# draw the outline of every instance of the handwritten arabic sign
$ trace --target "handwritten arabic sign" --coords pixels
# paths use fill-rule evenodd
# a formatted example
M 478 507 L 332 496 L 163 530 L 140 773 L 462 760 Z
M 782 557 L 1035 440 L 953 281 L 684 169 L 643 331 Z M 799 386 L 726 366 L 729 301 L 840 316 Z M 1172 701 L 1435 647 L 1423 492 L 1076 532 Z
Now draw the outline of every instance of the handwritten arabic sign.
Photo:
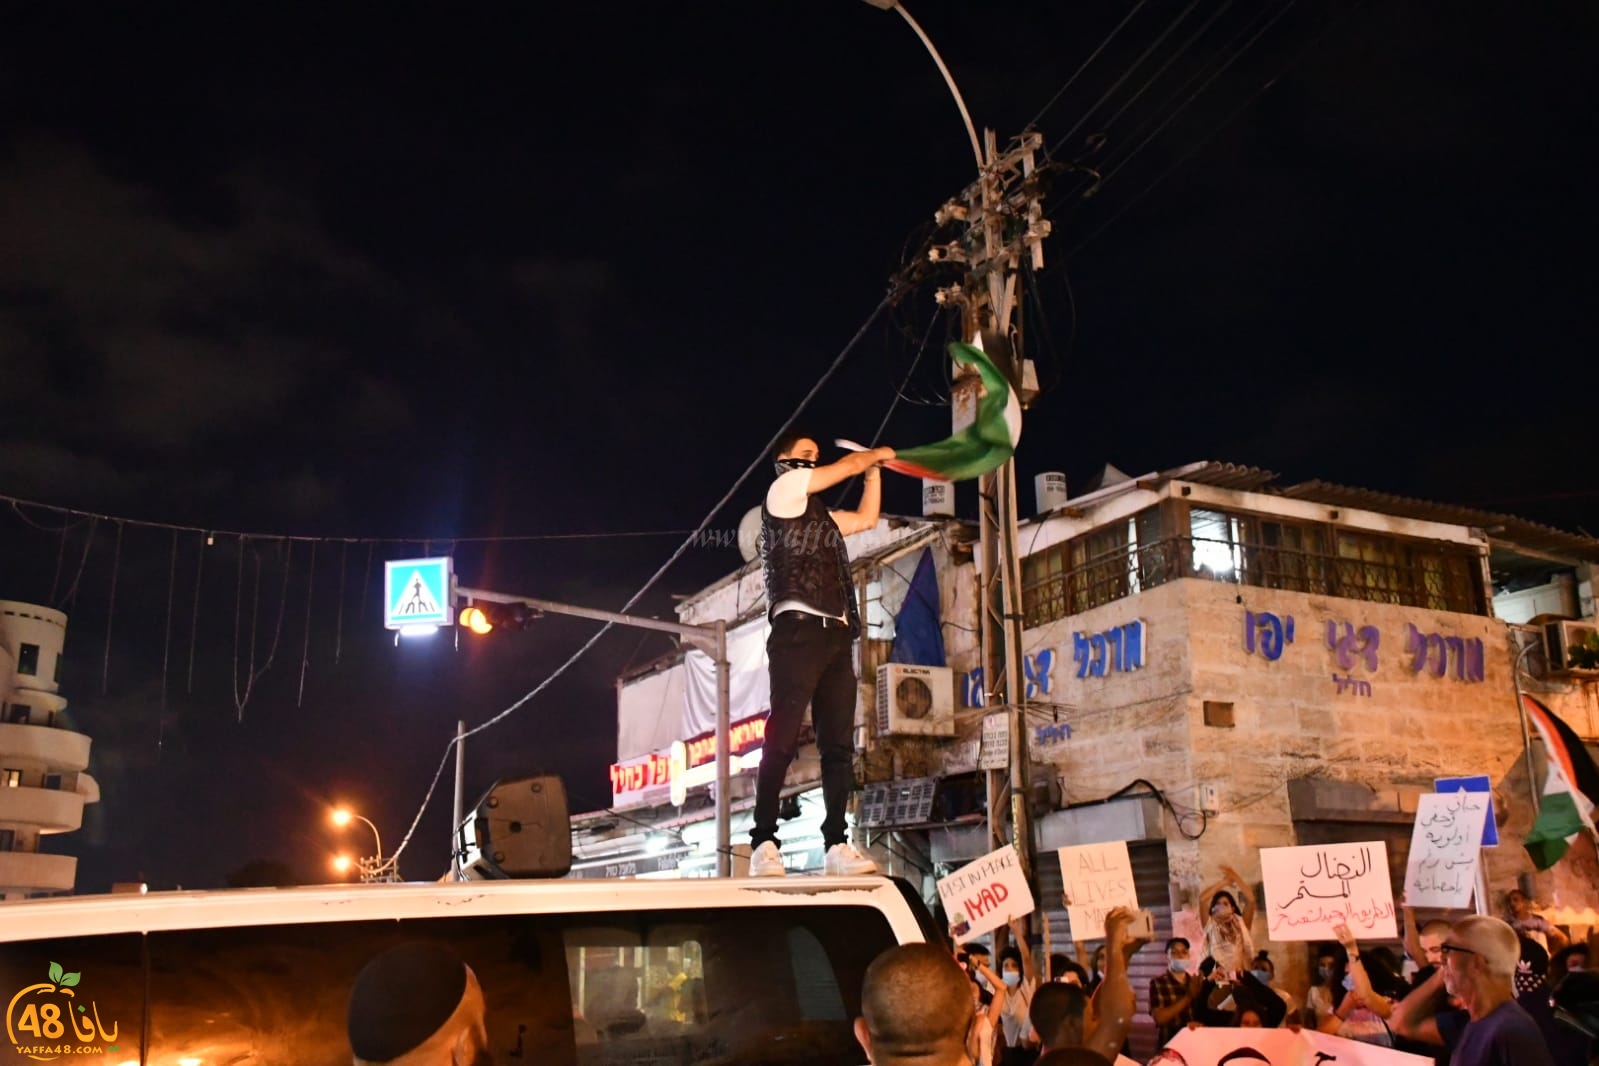
M 1485 793 L 1489 795 L 1482 842 L 1482 847 L 1496 847 L 1499 842 L 1495 812 L 1491 797 L 1492 791 L 1491 779 L 1486 774 L 1473 776 L 1435 779 L 1435 791 L 1439 793 L 1453 793 L 1463 789 L 1468 792 Z
M 1424 794 L 1419 797 L 1405 880 L 1405 894 L 1411 906 L 1462 909 L 1468 908 L 1473 892 L 1489 795 L 1461 790 L 1453 794 Z
M 1334 926 L 1345 923 L 1358 939 L 1386 939 L 1398 936 L 1385 843 L 1381 841 L 1262 849 L 1260 853 L 1271 939 L 1279 941 L 1335 940 Z
M 950 924 L 950 933 L 957 943 L 964 943 L 1006 924 L 1009 920 L 1033 912 L 1035 905 L 1014 846 L 1007 845 L 961 868 L 937 883 L 937 888 Z
M 1106 843 L 1063 847 L 1058 849 L 1072 938 L 1080 942 L 1103 937 L 1105 915 L 1119 905 L 1137 911 L 1138 905 L 1128 849 L 1125 840 Z

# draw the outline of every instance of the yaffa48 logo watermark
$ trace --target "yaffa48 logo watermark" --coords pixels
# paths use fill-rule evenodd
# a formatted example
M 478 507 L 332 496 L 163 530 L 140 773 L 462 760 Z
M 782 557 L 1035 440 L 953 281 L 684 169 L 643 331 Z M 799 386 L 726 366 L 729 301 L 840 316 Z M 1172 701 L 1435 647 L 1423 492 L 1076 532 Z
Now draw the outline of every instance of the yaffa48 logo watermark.
M 7 1036 L 17 1054 L 40 1061 L 76 1054 L 90 1054 L 117 1050 L 118 1025 L 112 1020 L 108 1031 L 92 1001 L 86 1006 L 79 1002 L 75 989 L 81 977 L 80 973 L 66 973 L 58 963 L 49 964 L 49 981 L 25 986 L 12 997 L 6 1013 Z

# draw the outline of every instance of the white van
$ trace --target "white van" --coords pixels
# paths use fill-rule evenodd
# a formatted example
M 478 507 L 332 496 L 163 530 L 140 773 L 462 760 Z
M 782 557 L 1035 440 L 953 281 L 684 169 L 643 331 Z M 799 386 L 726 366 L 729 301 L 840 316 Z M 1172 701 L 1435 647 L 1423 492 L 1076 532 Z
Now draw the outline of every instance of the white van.
M 866 1061 L 851 1031 L 866 966 L 893 944 L 937 938 L 925 907 L 906 884 L 890 878 L 791 877 L 782 879 L 492 881 L 61 897 L 0 904 L 0 1002 L 9 1003 L 0 1063 L 46 1061 L 173 1066 L 349 1066 L 352 1057 L 345 1029 L 349 991 L 364 962 L 393 945 L 418 940 L 444 942 L 472 967 L 484 988 L 493 1061 L 502 1064 L 840 1064 Z

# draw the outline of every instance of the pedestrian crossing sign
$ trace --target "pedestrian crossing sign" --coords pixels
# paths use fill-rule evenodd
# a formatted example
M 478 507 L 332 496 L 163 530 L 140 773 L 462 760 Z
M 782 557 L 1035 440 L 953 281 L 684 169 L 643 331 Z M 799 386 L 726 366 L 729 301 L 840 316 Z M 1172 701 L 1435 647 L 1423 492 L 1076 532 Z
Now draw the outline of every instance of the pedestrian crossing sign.
M 453 622 L 453 588 L 452 559 L 448 557 L 386 561 L 385 567 L 385 628 L 397 630 L 420 626 L 450 626 Z

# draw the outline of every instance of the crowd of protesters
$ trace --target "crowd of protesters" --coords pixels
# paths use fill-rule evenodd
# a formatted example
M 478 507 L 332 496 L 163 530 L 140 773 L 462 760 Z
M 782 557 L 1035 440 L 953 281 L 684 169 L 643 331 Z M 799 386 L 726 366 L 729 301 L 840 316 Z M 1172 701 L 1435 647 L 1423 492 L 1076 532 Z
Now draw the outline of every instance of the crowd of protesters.
M 1151 1063 L 1182 1063 L 1181 1053 L 1164 1047 L 1177 1033 L 1191 1027 L 1310 1028 L 1325 1034 L 1427 1056 L 1442 1066 L 1594 1066 L 1599 1063 L 1599 973 L 1589 969 L 1590 949 L 1532 911 L 1531 900 L 1517 890 L 1508 894 L 1503 918 L 1481 915 L 1418 924 L 1413 908 L 1403 904 L 1403 954 L 1381 944 L 1363 945 L 1341 925 L 1335 940 L 1311 945 L 1313 964 L 1308 990 L 1302 998 L 1279 986 L 1273 957 L 1254 943 L 1255 892 L 1234 870 L 1223 867 L 1224 878 L 1201 892 L 1203 940 L 1173 937 L 1165 943 L 1166 967 L 1139 1001 L 1128 977 L 1129 962 L 1150 940 L 1129 933 L 1135 914 L 1121 907 L 1107 915 L 1104 941 L 1092 951 L 1074 941 L 1075 958 L 1053 951 L 1045 922 L 1041 975 L 1021 922 L 1013 921 L 996 970 L 989 949 L 978 943 L 956 946 L 917 945 L 891 949 L 873 965 L 857 1034 L 875 1066 L 914 1062 L 922 1066 L 1047 1066 L 1114 1063 L 1127 1054 L 1134 1015 L 1141 1010 L 1153 1019 L 1158 1050 Z M 911 974 L 960 991 L 963 1009 L 952 1016 L 927 997 L 876 995 L 877 989 L 909 988 Z

